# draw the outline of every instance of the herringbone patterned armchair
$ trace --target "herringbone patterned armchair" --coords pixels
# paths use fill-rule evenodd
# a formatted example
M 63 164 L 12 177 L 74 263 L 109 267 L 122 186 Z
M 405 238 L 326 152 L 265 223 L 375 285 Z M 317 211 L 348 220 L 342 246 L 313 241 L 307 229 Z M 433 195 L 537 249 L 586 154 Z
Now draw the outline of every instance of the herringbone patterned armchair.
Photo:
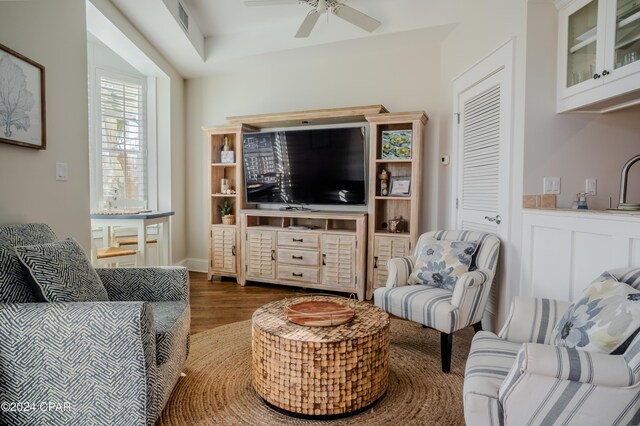
M 96 269 L 109 296 L 109 302 L 57 303 L 36 303 L 23 268 L 13 248 L 17 246 L 56 242 L 57 238 L 47 225 L 41 223 L 0 227 L 0 401 L 4 403 L 35 404 L 16 411 L 0 410 L 0 424 L 27 425 L 154 425 L 180 376 L 188 351 L 190 318 L 188 274 L 184 268 L 162 268 Z M 59 404 L 49 409 L 49 403 Z

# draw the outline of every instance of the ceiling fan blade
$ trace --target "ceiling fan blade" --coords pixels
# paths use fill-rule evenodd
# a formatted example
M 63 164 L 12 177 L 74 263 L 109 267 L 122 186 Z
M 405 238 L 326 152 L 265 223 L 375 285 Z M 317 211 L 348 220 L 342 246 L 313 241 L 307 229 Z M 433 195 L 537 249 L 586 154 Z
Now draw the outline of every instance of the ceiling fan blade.
M 319 18 L 323 14 L 315 10 L 309 13 L 304 20 L 295 35 L 296 38 L 303 38 L 308 37 L 315 26 Z
M 244 1 L 245 6 L 251 7 L 254 6 L 264 6 L 283 5 L 287 5 L 298 4 L 305 1 L 297 0 L 248 0 Z
M 338 4 L 331 10 L 334 14 L 344 20 L 369 32 L 372 32 L 381 25 L 381 22 L 349 6 L 342 4 Z

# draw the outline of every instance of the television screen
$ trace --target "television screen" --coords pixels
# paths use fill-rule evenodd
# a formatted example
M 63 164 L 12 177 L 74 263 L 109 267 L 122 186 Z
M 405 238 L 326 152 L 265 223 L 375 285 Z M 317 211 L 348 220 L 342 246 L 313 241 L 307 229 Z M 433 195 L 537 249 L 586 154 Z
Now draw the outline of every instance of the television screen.
M 252 133 L 244 133 L 243 138 L 243 151 L 245 178 L 246 198 L 249 203 L 320 204 L 343 204 L 360 205 L 365 204 L 366 181 L 365 164 L 365 127 L 360 127 L 338 128 L 307 129 Z

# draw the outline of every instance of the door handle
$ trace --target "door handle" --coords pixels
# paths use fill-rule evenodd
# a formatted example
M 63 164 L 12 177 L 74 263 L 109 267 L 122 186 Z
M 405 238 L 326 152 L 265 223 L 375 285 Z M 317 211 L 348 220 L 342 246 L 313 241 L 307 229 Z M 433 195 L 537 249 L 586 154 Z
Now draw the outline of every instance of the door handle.
M 490 222 L 494 222 L 498 225 L 501 223 L 502 219 L 500 215 L 497 215 L 494 217 L 485 216 L 484 219 L 488 220 Z
M 234 244 L 232 247 L 232 255 L 235 256 L 236 256 L 236 247 Z
M 376 269 L 378 268 L 378 263 L 377 265 L 378 260 L 378 256 L 374 256 L 374 264 L 373 268 Z
M 271 260 L 274 261 L 276 260 L 275 255 L 275 250 L 271 250 Z
M 325 266 L 326 266 L 326 254 L 322 254 L 322 265 Z

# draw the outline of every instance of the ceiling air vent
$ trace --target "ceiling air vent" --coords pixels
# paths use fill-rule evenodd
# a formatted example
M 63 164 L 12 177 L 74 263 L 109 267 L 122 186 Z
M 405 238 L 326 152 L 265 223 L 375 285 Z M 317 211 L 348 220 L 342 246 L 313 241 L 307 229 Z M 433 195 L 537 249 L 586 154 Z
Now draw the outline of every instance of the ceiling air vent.
M 179 18 L 181 23 L 185 30 L 188 30 L 189 26 L 189 17 L 186 11 L 183 6 L 180 2 L 178 2 L 179 10 Z

